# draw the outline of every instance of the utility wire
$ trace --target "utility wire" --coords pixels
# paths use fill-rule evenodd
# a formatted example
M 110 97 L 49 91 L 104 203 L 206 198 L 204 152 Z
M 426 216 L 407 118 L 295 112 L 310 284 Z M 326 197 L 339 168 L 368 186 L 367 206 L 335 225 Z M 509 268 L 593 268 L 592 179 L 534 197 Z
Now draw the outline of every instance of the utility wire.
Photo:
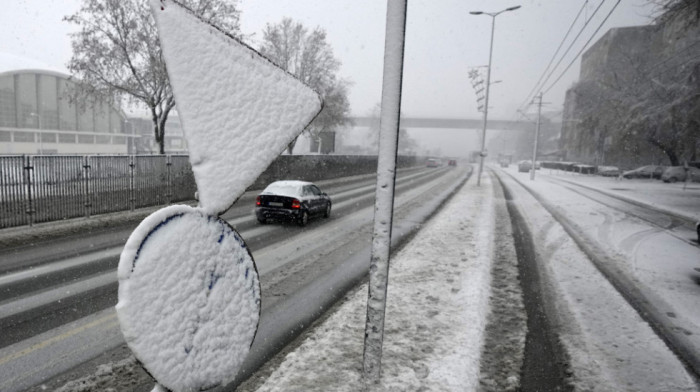
M 540 88 L 547 83 L 547 82 L 551 77 L 564 59 L 578 39 L 581 35 L 587 26 L 595 16 L 602 6 L 607 0 L 602 0 L 591 15 L 586 21 L 568 47 L 564 53 L 559 59 L 555 66 L 551 70 L 545 79 L 540 85 Z M 523 105 L 528 104 L 529 106 L 529 101 L 530 97 L 523 103 Z
M 543 79 L 545 75 L 549 70 L 556 57 L 572 30 L 575 24 L 588 4 L 588 0 L 586 0 L 573 21 L 570 26 L 564 37 L 560 43 L 546 67 L 542 74 L 532 89 L 528 94 L 526 100 L 520 105 L 520 109 L 528 102 L 540 84 Z
M 544 90 L 545 93 L 551 90 L 556 83 L 561 79 L 568 70 L 574 63 L 587 47 L 592 40 L 603 26 L 617 7 L 622 0 L 617 0 L 616 4 L 611 9 L 608 14 L 595 31 L 586 43 L 554 82 L 550 84 L 548 88 Z

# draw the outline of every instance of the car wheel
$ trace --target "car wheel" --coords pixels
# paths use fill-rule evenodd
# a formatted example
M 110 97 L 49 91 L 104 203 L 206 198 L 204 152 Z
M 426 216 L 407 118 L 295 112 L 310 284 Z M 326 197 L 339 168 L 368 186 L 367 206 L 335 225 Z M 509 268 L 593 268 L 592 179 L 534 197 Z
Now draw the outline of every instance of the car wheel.
M 266 224 L 267 222 L 265 218 L 259 218 L 257 219 L 260 224 Z
M 674 177 L 670 177 L 672 178 L 669 178 L 669 182 L 672 183 L 674 183 L 678 181 L 678 179 Z
M 331 203 L 328 203 L 323 217 L 328 219 L 331 213 Z
M 303 227 L 304 226 L 308 223 L 308 213 L 305 211 L 304 210 L 298 220 L 298 225 Z

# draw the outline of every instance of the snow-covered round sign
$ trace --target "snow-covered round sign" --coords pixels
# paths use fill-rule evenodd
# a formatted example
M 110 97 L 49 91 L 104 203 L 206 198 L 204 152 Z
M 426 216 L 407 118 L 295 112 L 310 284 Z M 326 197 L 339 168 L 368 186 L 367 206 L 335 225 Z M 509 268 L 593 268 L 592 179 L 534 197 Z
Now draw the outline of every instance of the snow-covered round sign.
M 159 210 L 145 219 L 130 236 L 122 253 L 118 269 L 119 285 L 119 302 L 116 308 L 124 338 L 135 355 L 160 384 L 173 391 L 200 391 L 226 384 L 233 379 L 246 356 L 257 329 L 260 312 L 260 288 L 256 267 L 248 250 L 237 232 L 224 221 L 192 207 L 177 205 Z

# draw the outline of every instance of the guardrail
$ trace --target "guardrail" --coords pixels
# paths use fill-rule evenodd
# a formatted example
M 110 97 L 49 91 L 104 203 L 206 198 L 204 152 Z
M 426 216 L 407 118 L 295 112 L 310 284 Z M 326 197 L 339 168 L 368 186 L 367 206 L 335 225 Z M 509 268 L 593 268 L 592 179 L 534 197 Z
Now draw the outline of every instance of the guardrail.
M 184 155 L 154 155 L 74 156 L 41 155 L 37 156 L 0 156 L 0 229 L 45 222 L 134 209 L 193 199 L 196 188 L 188 157 Z
M 132 210 L 144 207 L 162 205 L 194 199 L 196 187 L 188 155 L 51 155 L 13 156 L 0 156 L 0 229 L 107 213 Z M 271 182 L 281 179 L 316 181 L 376 172 L 377 156 L 329 155 L 281 155 L 257 179 L 250 189 L 261 189 Z M 412 156 L 398 156 L 397 167 L 402 168 L 425 164 L 426 157 Z

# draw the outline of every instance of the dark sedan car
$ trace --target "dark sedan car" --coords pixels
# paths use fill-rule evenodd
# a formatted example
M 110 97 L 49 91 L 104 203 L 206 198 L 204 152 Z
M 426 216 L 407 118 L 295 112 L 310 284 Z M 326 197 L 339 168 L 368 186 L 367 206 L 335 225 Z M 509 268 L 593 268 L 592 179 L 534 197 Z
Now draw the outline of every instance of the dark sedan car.
M 300 181 L 277 181 L 268 185 L 256 199 L 256 207 L 255 212 L 258 221 L 263 224 L 271 220 L 282 220 L 295 222 L 301 226 L 305 226 L 308 222 L 310 216 L 319 215 L 328 218 L 331 212 L 331 198 L 312 183 Z

